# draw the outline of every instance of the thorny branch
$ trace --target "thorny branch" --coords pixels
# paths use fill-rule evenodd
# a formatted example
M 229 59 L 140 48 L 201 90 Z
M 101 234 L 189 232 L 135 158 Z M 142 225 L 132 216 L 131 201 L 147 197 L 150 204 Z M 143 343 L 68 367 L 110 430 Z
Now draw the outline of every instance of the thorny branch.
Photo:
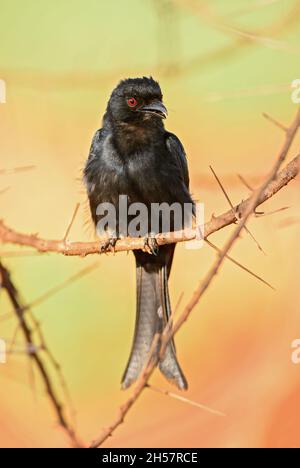
M 55 359 L 47 346 L 40 327 L 38 323 L 32 314 L 24 314 L 25 307 L 22 303 L 18 292 L 12 280 L 8 270 L 0 261 L 0 270 L 1 286 L 7 293 L 18 321 L 19 327 L 22 330 L 26 345 L 28 355 L 34 362 L 44 383 L 47 394 L 57 416 L 60 425 L 68 435 L 71 442 L 72 446 L 78 448 L 83 446 L 78 437 L 71 423 L 65 413 L 65 410 L 52 381 L 44 358 L 42 353 L 48 356 L 50 361 L 56 370 L 63 388 L 68 397 L 68 391 L 58 363 Z M 39 344 L 35 344 L 34 331 L 38 332 Z M 35 330 L 30 323 L 30 319 L 34 326 Z
M 161 336 L 155 337 L 148 361 L 131 395 L 125 403 L 120 407 L 118 415 L 110 426 L 102 431 L 101 435 L 92 442 L 91 448 L 96 448 L 102 446 L 103 444 L 123 422 L 131 408 L 148 385 L 148 382 L 155 368 L 165 352 L 168 343 L 184 324 L 197 304 L 205 293 L 219 271 L 225 259 L 233 246 L 238 239 L 248 220 L 265 196 L 269 194 L 269 199 L 274 193 L 274 186 L 278 186 L 278 180 L 282 180 L 282 175 L 285 182 L 281 188 L 288 183 L 286 176 L 286 170 L 291 164 L 291 163 L 278 175 L 279 169 L 286 158 L 293 141 L 300 126 L 300 108 L 296 117 L 292 124 L 286 131 L 286 138 L 273 167 L 270 173 L 265 179 L 259 188 L 253 192 L 252 196 L 247 201 L 242 212 L 239 217 L 239 222 L 212 266 L 186 305 L 181 315 L 173 327 L 169 322 Z M 296 172 L 295 176 L 299 173 L 300 167 L 299 155 L 291 162 L 295 164 Z
M 12 244 L 29 247 L 43 253 L 48 252 L 53 252 L 62 254 L 68 256 L 86 256 L 92 254 L 99 254 L 102 246 L 106 239 L 101 239 L 97 242 L 67 242 L 64 240 L 50 240 L 44 239 L 34 234 L 24 234 L 16 231 L 10 228 L 2 221 L 0 221 L 0 242 L 4 244 Z M 270 180 L 256 199 L 254 210 L 258 207 L 272 197 L 298 175 L 300 170 L 300 153 L 275 177 Z M 211 220 L 204 225 L 203 234 L 205 239 L 214 233 L 232 224 L 236 224 L 239 220 L 243 219 L 252 203 L 253 196 L 251 196 L 226 212 L 216 217 L 212 216 Z M 156 242 L 160 245 L 193 240 L 200 234 L 196 229 L 191 230 L 179 231 L 173 233 L 165 233 L 156 235 Z M 142 249 L 144 248 L 144 239 L 140 238 L 126 238 L 118 240 L 113 252 L 118 252 Z

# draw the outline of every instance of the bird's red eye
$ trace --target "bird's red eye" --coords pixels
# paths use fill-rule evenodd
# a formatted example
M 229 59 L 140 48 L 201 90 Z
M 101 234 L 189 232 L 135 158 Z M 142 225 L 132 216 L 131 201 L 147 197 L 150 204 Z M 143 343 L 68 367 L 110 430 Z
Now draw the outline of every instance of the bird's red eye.
M 127 102 L 128 106 L 133 108 L 134 107 L 137 105 L 137 100 L 133 97 L 132 97 L 128 99 Z

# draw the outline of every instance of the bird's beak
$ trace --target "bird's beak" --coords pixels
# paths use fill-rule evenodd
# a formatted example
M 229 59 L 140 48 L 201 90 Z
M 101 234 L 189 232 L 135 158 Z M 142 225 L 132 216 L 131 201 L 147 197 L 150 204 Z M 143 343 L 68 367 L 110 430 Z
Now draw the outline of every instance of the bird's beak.
M 165 119 L 167 117 L 168 113 L 166 108 L 162 102 L 160 101 L 154 101 L 149 104 L 143 106 L 138 110 L 141 112 L 152 114 L 154 114 L 163 119 Z

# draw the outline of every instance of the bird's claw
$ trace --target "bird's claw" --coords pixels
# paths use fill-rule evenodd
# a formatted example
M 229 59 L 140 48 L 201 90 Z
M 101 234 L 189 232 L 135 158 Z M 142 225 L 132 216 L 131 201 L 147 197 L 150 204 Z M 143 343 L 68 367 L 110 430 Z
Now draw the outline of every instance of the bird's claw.
M 144 240 L 144 251 L 148 253 L 156 256 L 158 254 L 159 248 L 158 244 L 155 238 L 151 237 L 146 237 Z
M 100 252 L 101 254 L 106 253 L 112 252 L 115 253 L 115 246 L 117 242 L 118 239 L 116 238 L 109 238 L 102 244 L 100 248 Z

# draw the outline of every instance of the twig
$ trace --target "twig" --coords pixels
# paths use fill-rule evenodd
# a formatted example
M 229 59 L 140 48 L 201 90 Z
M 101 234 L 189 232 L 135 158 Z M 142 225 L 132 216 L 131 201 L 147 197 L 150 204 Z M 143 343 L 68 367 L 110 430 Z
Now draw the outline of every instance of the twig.
M 206 5 L 202 5 L 192 0 L 171 0 L 175 3 L 190 9 L 194 14 L 198 16 L 208 24 L 215 28 L 216 28 L 223 32 L 232 36 L 247 40 L 265 47 L 284 51 L 299 54 L 299 48 L 291 46 L 286 42 L 277 40 L 267 36 L 254 32 L 245 30 L 227 22 L 226 18 L 212 14 L 208 10 Z
M 93 264 L 82 269 L 73 275 L 69 277 L 62 282 L 55 286 L 49 289 L 38 297 L 33 300 L 28 304 L 23 305 L 23 309 L 22 310 L 23 314 L 30 309 L 39 305 L 51 297 L 55 294 L 79 279 L 93 271 L 99 266 L 99 262 L 94 262 Z M 0 322 L 6 321 L 8 319 L 12 317 L 11 311 L 0 317 Z
M 71 242 L 66 245 L 62 240 L 49 240 L 41 238 L 34 234 L 33 235 L 20 233 L 6 226 L 4 222 L 0 220 L 0 241 L 4 244 L 12 244 L 31 247 L 40 252 L 53 252 L 62 254 L 68 256 L 85 256 L 93 254 L 99 254 L 101 246 L 106 240 L 101 238 L 99 242 Z M 300 173 L 300 155 L 298 155 L 277 175 L 276 180 L 272 180 L 265 188 L 256 201 L 255 209 L 268 200 L 295 178 Z M 204 236 L 205 238 L 222 229 L 237 222 L 237 216 L 242 219 L 249 207 L 253 196 L 244 201 L 230 210 L 217 217 L 213 216 L 211 220 L 204 225 Z M 186 231 L 178 231 L 174 233 L 164 233 L 156 235 L 156 240 L 158 245 L 162 245 L 193 240 L 196 238 L 198 229 Z M 115 252 L 144 249 L 144 239 L 140 238 L 125 238 L 117 241 Z
M 275 291 L 276 290 L 271 284 L 255 273 L 250 270 L 232 257 L 228 255 L 226 255 L 226 258 L 234 264 L 243 270 L 248 273 L 252 276 L 257 279 L 261 282 L 266 285 L 271 289 Z M 220 254 L 222 251 L 222 250 L 212 243 L 207 239 L 206 238 L 205 242 L 209 245 L 216 251 Z
M 284 207 L 277 209 L 267 212 L 255 212 L 255 217 L 264 217 L 279 213 L 280 212 L 285 211 L 291 208 L 289 207 Z
M 47 348 L 43 340 L 39 346 L 34 343 L 33 332 L 26 318 L 23 313 L 23 306 L 19 297 L 19 294 L 11 279 L 9 272 L 0 261 L 0 275 L 2 279 L 2 286 L 7 292 L 9 298 L 13 306 L 15 313 L 20 325 L 27 347 L 31 350 L 30 355 L 36 366 L 44 383 L 47 394 L 57 416 L 60 425 L 68 435 L 74 447 L 81 447 L 83 446 L 75 432 L 74 428 L 69 423 L 65 414 L 64 407 L 60 401 L 50 377 L 46 365 L 42 356 L 41 357 L 40 349 L 47 352 Z
M 231 201 L 229 196 L 226 191 L 225 188 L 221 182 L 221 181 L 214 170 L 212 166 L 211 165 L 209 166 L 216 180 L 224 195 L 226 199 L 232 210 L 234 210 L 234 206 Z
M 187 404 L 191 405 L 215 415 L 225 417 L 223 416 L 227 416 L 225 414 L 219 411 L 213 409 L 207 406 L 191 400 L 187 398 L 172 392 L 165 390 L 159 388 L 149 384 L 145 386 L 155 392 L 160 393 L 164 395 L 180 401 Z
M 63 242 L 66 242 L 70 232 L 73 225 L 79 209 L 80 207 L 80 203 L 77 203 L 71 219 L 64 236 L 63 238 Z
M 254 189 L 253 188 L 246 180 L 241 174 L 238 174 L 238 176 L 241 181 L 246 187 L 246 189 L 247 187 L 249 191 L 250 189 L 250 192 L 253 192 Z
M 174 316 L 175 316 L 177 312 L 179 309 L 179 308 L 184 296 L 184 292 L 182 291 L 180 294 L 176 304 L 174 308 Z
M 270 121 L 271 122 L 276 126 L 285 132 L 289 131 L 288 130 L 288 128 L 283 124 L 269 115 L 270 114 L 264 113 L 263 112 L 263 117 Z
M 232 210 L 234 210 L 234 207 L 228 194 L 223 185 L 221 181 L 212 167 L 213 166 L 209 166 L 218 184 L 222 191 Z M 264 253 L 265 255 L 265 253 L 262 247 L 250 230 L 246 225 L 244 228 L 245 230 L 252 239 L 260 251 Z

